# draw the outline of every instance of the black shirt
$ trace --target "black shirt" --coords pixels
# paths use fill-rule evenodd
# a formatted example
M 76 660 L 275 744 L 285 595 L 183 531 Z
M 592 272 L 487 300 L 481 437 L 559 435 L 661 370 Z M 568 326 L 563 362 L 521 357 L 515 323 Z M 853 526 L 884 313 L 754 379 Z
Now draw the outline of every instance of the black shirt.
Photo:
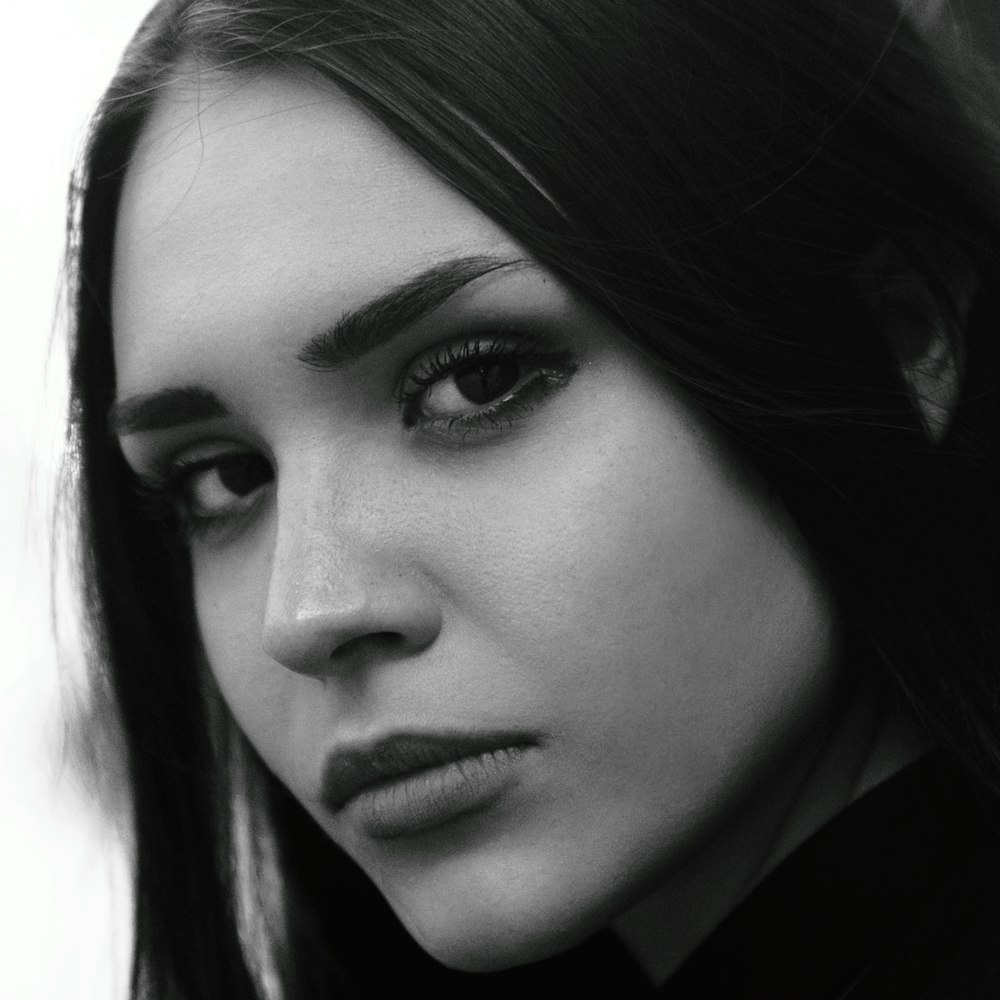
M 692 1000 L 716 997 L 776 1000 L 1000 1000 L 1000 824 L 975 798 L 965 778 L 933 754 L 870 791 L 827 824 L 779 865 L 689 958 L 655 995 L 662 1000 Z

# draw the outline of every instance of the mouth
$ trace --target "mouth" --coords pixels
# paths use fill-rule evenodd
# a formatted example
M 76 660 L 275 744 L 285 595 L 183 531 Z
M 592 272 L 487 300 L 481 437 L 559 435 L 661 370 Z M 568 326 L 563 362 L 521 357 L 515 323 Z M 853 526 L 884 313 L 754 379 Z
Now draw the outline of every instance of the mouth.
M 521 733 L 458 734 L 454 733 L 401 733 L 363 745 L 335 749 L 325 761 L 320 800 L 331 813 L 344 815 L 371 838 L 387 840 L 426 832 L 492 805 L 515 785 L 524 757 L 537 744 Z

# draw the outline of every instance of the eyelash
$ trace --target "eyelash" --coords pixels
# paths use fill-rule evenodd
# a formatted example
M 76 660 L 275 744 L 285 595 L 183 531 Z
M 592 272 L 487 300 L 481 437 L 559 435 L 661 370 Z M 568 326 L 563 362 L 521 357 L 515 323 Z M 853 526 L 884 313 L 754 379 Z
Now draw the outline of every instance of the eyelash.
M 448 343 L 410 363 L 394 395 L 406 430 L 419 430 L 440 438 L 458 434 L 460 441 L 479 433 L 501 434 L 546 401 L 550 395 L 567 384 L 577 369 L 567 351 L 547 350 L 533 337 L 514 333 L 502 333 Z M 168 457 L 154 462 L 150 470 L 137 478 L 136 490 L 146 514 L 191 541 L 237 528 L 256 506 L 259 498 L 254 495 L 267 481 L 257 486 L 241 509 L 231 514 L 198 515 L 188 492 L 197 474 L 221 469 L 227 461 L 253 460 L 258 453 L 236 449 L 205 455 Z M 437 418 L 421 415 L 421 408 L 435 386 L 444 384 L 449 377 L 478 370 L 481 378 L 490 366 L 515 363 L 520 367 L 514 385 L 472 412 Z
M 463 438 L 482 432 L 502 432 L 532 411 L 571 379 L 577 368 L 566 351 L 547 350 L 533 337 L 514 333 L 448 343 L 413 363 L 396 393 L 396 400 L 402 410 L 404 427 L 411 430 L 418 427 L 435 435 L 459 432 Z M 451 376 L 475 369 L 482 371 L 493 365 L 515 362 L 533 376 L 526 382 L 521 374 L 512 390 L 504 392 L 497 401 L 490 400 L 471 413 L 439 418 L 420 417 L 420 407 L 430 390 Z

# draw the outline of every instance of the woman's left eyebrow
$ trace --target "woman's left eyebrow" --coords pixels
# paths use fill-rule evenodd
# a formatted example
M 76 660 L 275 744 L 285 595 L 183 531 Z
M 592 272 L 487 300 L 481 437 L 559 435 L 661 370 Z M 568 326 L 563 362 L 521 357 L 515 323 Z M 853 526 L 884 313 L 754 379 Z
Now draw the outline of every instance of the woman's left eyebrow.
M 499 270 L 536 266 L 532 261 L 524 259 L 507 259 L 490 256 L 471 256 L 451 259 L 437 264 L 353 310 L 347 311 L 330 327 L 313 336 L 297 354 L 297 359 L 309 368 L 319 371 L 332 371 L 356 360 L 388 342 L 440 306 L 451 296 L 474 280 Z

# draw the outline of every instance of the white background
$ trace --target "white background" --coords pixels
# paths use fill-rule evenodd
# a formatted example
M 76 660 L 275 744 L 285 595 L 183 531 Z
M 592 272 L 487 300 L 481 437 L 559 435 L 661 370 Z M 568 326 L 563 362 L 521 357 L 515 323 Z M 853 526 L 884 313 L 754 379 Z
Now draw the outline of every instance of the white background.
M 49 522 L 65 392 L 65 347 L 56 322 L 56 302 L 63 245 L 65 192 L 70 169 L 81 144 L 88 116 L 147 5 L 147 0 L 2 0 L 4 51 L 0 64 L 0 475 L 0 923 L 0 1000 L 116 1000 L 124 996 L 129 925 L 121 850 L 85 804 L 86 797 L 62 764 L 60 705 L 67 669 L 60 675 L 50 623 Z M 67 649 L 68 667 L 79 657 Z

